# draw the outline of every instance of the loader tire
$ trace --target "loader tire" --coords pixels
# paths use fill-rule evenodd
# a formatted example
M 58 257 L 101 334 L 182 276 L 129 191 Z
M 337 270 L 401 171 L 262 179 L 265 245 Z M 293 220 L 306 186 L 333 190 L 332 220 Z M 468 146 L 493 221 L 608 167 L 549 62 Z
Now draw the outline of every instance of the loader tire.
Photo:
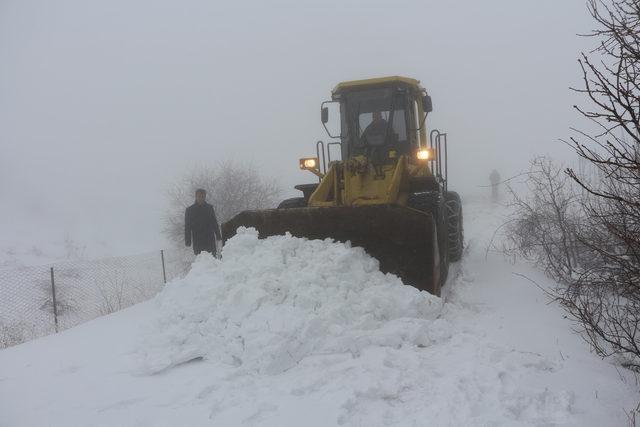
M 295 197 L 297 198 L 292 198 L 283 200 L 278 206 L 278 210 L 279 209 L 302 208 L 307 207 L 307 203 L 304 197 Z
M 463 252 L 464 245 L 463 218 L 462 205 L 460 196 L 455 192 L 445 192 L 445 203 L 448 243 L 448 257 L 451 262 L 459 261 Z
M 448 245 L 448 241 L 446 223 L 446 219 L 444 215 L 444 208 L 441 199 L 441 193 L 435 191 L 431 192 L 425 192 L 410 194 L 408 201 L 408 207 L 432 214 L 436 229 L 438 247 L 439 275 L 440 279 L 436 289 L 431 293 L 438 296 L 440 295 L 440 289 L 446 282 L 449 268 Z

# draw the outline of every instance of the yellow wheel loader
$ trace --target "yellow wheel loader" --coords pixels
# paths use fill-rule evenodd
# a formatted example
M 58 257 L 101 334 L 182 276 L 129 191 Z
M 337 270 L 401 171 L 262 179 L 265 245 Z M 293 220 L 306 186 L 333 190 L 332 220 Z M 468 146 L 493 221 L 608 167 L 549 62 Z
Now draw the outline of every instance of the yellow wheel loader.
M 295 236 L 316 239 L 330 238 L 364 248 L 366 252 L 379 260 L 381 271 L 397 274 L 405 283 L 438 296 L 446 279 L 449 262 L 460 259 L 463 247 L 463 234 L 461 200 L 458 194 L 447 190 L 447 134 L 432 129 L 428 138 L 425 123 L 427 114 L 432 111 L 432 100 L 418 80 L 404 77 L 390 77 L 342 82 L 333 89 L 332 100 L 321 104 L 321 121 L 330 137 L 336 139 L 325 146 L 321 140 L 316 145 L 316 156 L 300 159 L 299 167 L 316 175 L 319 183 L 296 185 L 304 196 L 283 201 L 277 209 L 244 211 L 222 225 L 223 240 L 232 237 L 240 225 L 258 229 L 261 238 L 288 232 Z M 328 128 L 330 103 L 340 115 L 339 135 L 332 135 Z M 331 152 L 340 153 L 340 160 L 331 160 Z

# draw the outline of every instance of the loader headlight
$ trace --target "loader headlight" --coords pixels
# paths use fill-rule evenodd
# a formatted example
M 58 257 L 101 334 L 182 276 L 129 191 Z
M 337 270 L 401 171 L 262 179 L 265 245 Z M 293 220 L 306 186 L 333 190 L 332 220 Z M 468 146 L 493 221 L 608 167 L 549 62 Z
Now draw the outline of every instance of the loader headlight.
M 424 148 L 417 151 L 417 159 L 420 160 L 433 160 L 435 157 L 435 152 L 433 149 L 429 148 Z
M 314 170 L 318 169 L 318 159 L 316 158 L 304 158 L 300 159 L 300 169 L 307 170 Z

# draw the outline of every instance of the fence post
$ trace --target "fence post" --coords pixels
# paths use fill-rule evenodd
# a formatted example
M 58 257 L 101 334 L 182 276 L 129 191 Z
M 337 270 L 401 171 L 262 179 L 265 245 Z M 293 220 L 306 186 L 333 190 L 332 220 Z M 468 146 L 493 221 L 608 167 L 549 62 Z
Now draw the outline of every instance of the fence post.
M 54 269 L 52 266 L 50 269 L 51 284 L 52 294 L 53 309 L 55 328 L 55 332 L 58 333 L 58 321 L 57 310 L 56 293 L 55 288 L 54 273 Z
M 161 252 L 162 268 L 164 284 L 166 284 L 166 273 L 164 255 L 164 250 L 159 251 Z

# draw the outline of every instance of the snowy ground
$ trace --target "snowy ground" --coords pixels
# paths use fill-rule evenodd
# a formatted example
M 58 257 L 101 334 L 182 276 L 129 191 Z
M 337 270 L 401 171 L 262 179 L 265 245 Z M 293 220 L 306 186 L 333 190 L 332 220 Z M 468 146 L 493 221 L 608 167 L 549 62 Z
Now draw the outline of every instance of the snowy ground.
M 242 234 L 225 248 L 224 261 L 199 257 L 189 277 L 170 284 L 156 299 L 55 335 L 0 351 L 0 426 L 128 425 L 307 426 L 351 425 L 356 426 L 539 425 L 626 426 L 626 412 L 640 402 L 636 380 L 626 371 L 589 353 L 586 344 L 571 331 L 571 324 L 533 283 L 513 273 L 524 274 L 543 286 L 551 285 L 542 275 L 523 263 L 512 265 L 499 256 L 484 251 L 499 221 L 493 208 L 471 200 L 464 208 L 468 249 L 462 262 L 453 268 L 442 300 L 419 292 L 376 270 L 376 263 L 359 250 L 324 242 L 307 242 L 290 238 L 274 238 L 258 242 L 250 232 Z

